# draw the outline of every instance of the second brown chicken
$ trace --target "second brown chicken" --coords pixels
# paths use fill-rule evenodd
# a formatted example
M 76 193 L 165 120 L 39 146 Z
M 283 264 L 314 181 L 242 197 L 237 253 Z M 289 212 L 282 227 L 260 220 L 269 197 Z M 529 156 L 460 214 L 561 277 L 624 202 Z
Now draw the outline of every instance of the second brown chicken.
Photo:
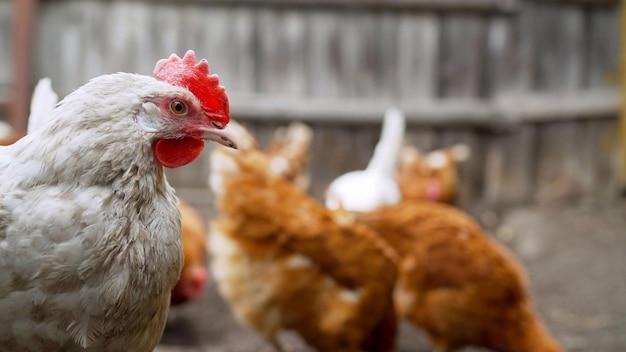
M 210 232 L 211 268 L 220 292 L 230 304 L 236 317 L 243 323 L 257 330 L 278 347 L 276 336 L 280 330 L 294 330 L 310 345 L 320 351 L 393 351 L 395 346 L 396 320 L 392 299 L 392 292 L 396 279 L 396 257 L 391 248 L 366 226 L 353 223 L 351 219 L 331 212 L 281 176 L 272 171 L 269 157 L 254 147 L 255 143 L 245 143 L 253 147 L 231 153 L 222 148 L 216 148 L 211 156 L 211 184 L 216 196 L 220 218 L 212 223 Z

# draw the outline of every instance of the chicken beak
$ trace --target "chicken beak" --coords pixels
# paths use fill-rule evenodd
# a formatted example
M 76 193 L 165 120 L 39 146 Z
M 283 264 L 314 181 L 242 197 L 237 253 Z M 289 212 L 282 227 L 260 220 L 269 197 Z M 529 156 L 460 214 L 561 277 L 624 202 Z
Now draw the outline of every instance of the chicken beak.
M 228 125 L 222 129 L 220 129 L 213 127 L 202 127 L 197 130 L 202 133 L 200 137 L 201 139 L 206 140 L 214 141 L 223 145 L 237 150 L 237 146 L 235 134 L 231 128 L 230 129 Z

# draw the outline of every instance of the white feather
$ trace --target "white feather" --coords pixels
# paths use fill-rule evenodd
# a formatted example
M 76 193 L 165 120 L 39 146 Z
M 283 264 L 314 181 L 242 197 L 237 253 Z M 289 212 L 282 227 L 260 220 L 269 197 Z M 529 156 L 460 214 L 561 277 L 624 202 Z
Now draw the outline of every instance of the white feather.
M 391 107 L 386 110 L 384 118 L 380 140 L 377 144 L 372 158 L 365 170 L 379 172 L 393 178 L 395 177 L 400 150 L 403 144 L 405 128 L 405 118 L 402 112 L 396 108 Z
M 27 130 L 29 134 L 44 124 L 50 118 L 55 107 L 58 101 L 58 96 L 52 88 L 50 78 L 42 78 L 35 87 L 31 100 L 30 111 Z
M 381 206 L 399 203 L 401 196 L 395 179 L 400 151 L 404 139 L 405 123 L 404 115 L 397 108 L 390 108 L 386 111 L 380 139 L 375 148 L 373 156 L 365 170 L 353 171 L 340 176 L 330 184 L 326 194 L 326 206 L 331 209 L 343 208 L 348 211 L 363 212 L 371 211 Z

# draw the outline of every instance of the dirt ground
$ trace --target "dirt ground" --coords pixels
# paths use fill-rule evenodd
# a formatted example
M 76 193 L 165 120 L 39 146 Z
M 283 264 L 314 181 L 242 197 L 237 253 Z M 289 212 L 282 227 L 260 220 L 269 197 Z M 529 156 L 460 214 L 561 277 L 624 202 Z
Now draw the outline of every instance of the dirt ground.
M 490 233 L 512 249 L 528 270 L 532 292 L 537 307 L 547 326 L 567 350 L 573 352 L 626 352 L 626 207 L 623 203 L 610 206 L 588 202 L 584 204 L 553 207 L 528 207 L 509 210 L 497 217 L 491 216 L 492 227 Z M 204 351 L 234 352 L 273 351 L 254 331 L 237 324 L 224 300 L 218 294 L 214 285 L 211 281 L 202 299 L 173 310 L 161 343 L 155 351 L 162 352 Z M 407 324 L 402 324 L 398 340 L 398 351 L 407 352 L 431 351 L 426 338 L 419 330 Z M 279 336 L 280 341 L 292 351 L 310 351 L 295 334 L 286 334 Z M 465 352 L 476 352 L 480 349 L 466 349 Z

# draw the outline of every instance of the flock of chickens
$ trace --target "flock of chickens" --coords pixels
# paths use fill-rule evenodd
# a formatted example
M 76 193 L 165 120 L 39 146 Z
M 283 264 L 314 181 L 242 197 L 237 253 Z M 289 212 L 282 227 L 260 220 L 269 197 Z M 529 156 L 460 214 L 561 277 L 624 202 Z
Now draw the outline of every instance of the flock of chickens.
M 538 318 L 529 296 L 525 271 L 510 252 L 486 234 L 473 218 L 451 205 L 457 192 L 457 163 L 469 158 L 468 147 L 460 145 L 424 154 L 403 142 L 405 122 L 402 112 L 391 108 L 386 112 L 381 137 L 367 169 L 344 174 L 329 184 L 324 205 L 305 193 L 310 180 L 305 170 L 313 132 L 305 125 L 296 123 L 278 131 L 270 146 L 262 150 L 247 128 L 230 119 L 227 95 L 203 59 L 198 64 L 191 50 L 181 59 L 174 55 L 157 63 L 153 77 L 119 73 L 98 77 L 58 102 L 48 80 L 42 80 L 34 92 L 27 136 L 7 134 L 0 149 L 0 243 L 0 351 L 151 351 L 161 338 L 169 306 L 200 297 L 209 272 L 240 322 L 260 332 L 279 351 L 283 350 L 276 334 L 283 329 L 297 332 L 310 346 L 320 351 L 394 351 L 399 320 L 408 320 L 427 333 L 434 348 L 450 352 L 466 346 L 480 346 L 502 352 L 551 352 L 564 351 Z M 198 157 L 207 139 L 221 143 L 211 151 L 209 183 L 219 215 L 207 225 L 190 205 L 176 198 L 165 178 L 162 167 L 181 167 Z

